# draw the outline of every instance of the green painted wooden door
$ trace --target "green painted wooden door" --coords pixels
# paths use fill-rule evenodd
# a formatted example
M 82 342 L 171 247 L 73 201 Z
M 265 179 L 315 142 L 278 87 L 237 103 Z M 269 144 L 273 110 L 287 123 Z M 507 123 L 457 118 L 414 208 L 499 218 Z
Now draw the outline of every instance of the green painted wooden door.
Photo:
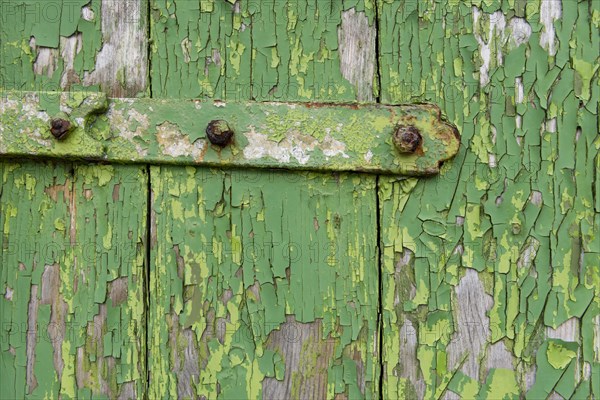
M 391 103 L 426 102 L 437 104 L 461 133 L 461 151 L 435 178 L 425 179 L 340 173 L 280 172 L 164 166 L 111 166 L 2 160 L 0 197 L 2 248 L 0 283 L 2 398 L 80 397 L 215 398 L 598 398 L 600 394 L 600 155 L 599 123 L 600 5 L 594 0 L 349 1 L 111 0 L 35 1 L 3 0 L 0 33 L 0 88 L 22 90 L 101 90 L 114 97 L 204 98 L 234 101 L 371 102 Z

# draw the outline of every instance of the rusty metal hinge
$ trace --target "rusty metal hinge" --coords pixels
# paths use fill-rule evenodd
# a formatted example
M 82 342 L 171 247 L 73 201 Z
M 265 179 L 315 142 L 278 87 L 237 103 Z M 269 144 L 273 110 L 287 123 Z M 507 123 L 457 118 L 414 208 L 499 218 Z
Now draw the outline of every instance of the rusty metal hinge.
M 143 99 L 107 99 L 103 93 L 83 92 L 4 92 L 0 101 L 0 156 L 52 157 L 73 160 L 79 159 L 120 163 L 136 163 L 250 167 L 366 172 L 409 175 L 429 175 L 437 173 L 442 162 L 451 158 L 457 153 L 460 142 L 457 129 L 441 119 L 440 111 L 435 105 L 423 104 L 391 106 L 379 105 L 350 105 L 303 103 L 276 103 Z

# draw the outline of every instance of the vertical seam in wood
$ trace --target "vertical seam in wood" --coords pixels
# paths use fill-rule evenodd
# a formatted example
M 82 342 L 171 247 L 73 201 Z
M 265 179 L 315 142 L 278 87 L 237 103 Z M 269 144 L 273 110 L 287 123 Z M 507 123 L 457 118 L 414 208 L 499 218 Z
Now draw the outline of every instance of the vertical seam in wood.
M 383 256 L 381 226 L 380 188 L 380 176 L 376 176 L 375 194 L 376 196 L 376 225 L 377 233 L 376 238 L 378 276 L 378 302 L 377 309 L 378 315 L 376 328 L 378 332 L 378 353 L 379 375 L 378 379 L 379 399 L 383 399 L 383 316 L 383 300 L 382 295 L 383 289 L 382 278 L 383 274 L 382 265 Z
M 249 80 L 248 84 L 249 86 L 248 90 L 250 95 L 248 100 L 255 100 L 253 89 L 253 74 L 254 64 L 252 56 L 252 53 L 254 49 L 254 16 L 252 13 L 250 16 L 250 47 Z M 242 101 L 247 99 L 239 98 L 238 101 Z M 273 13 L 275 8 L 275 3 L 273 3 Z M 278 80 L 279 78 L 279 74 L 277 74 Z M 227 82 L 227 79 L 224 80 Z
M 150 279 L 151 257 L 151 231 L 152 223 L 151 219 L 152 213 L 152 197 L 151 166 L 146 164 L 147 181 L 146 214 L 146 226 L 145 233 L 146 237 L 145 244 L 145 282 L 144 286 L 145 290 L 144 297 L 144 305 L 145 311 L 144 315 L 145 325 L 145 352 L 144 363 L 146 379 L 144 384 L 145 388 L 144 393 L 144 398 L 149 400 L 150 382 L 150 367 L 149 369 L 150 347 L 149 341 L 150 335 L 150 329 L 149 320 L 151 300 L 150 297 Z
M 152 4 L 152 0 L 147 0 L 147 61 L 148 65 L 146 74 L 147 74 L 146 83 L 147 81 L 149 97 L 152 98 L 153 96 L 152 67 L 153 65 L 152 52 L 152 23 L 151 19 L 152 15 L 151 10 Z M 149 166 L 147 170 L 149 173 Z
M 382 91 L 381 82 L 381 76 L 380 53 L 380 39 L 379 34 L 380 30 L 378 1 L 376 1 L 374 6 L 375 12 L 375 65 L 374 72 L 376 76 L 377 85 L 376 90 L 375 103 L 381 103 L 381 95 Z
M 144 295 L 145 337 L 145 350 L 144 365 L 145 367 L 144 398 L 149 400 L 150 382 L 150 371 L 149 362 L 151 351 L 149 340 L 150 338 L 150 330 L 149 319 L 151 302 L 150 295 L 151 243 L 152 211 L 152 194 L 151 167 L 148 163 L 146 166 L 147 179 L 146 214 L 146 226 L 145 233 L 146 237 L 145 246 L 145 291 Z M 154 98 L 152 69 L 153 65 L 152 48 L 153 35 L 152 28 L 152 0 L 147 0 L 147 61 L 148 65 L 147 72 L 147 77 L 148 93 L 150 98 Z
M 383 399 L 384 369 L 383 360 L 383 342 L 384 338 L 383 321 L 383 284 L 382 280 L 383 274 L 383 258 L 381 216 L 382 209 L 380 203 L 380 176 L 377 174 L 375 188 L 376 204 L 377 245 L 378 288 L 378 304 L 377 308 L 378 312 L 377 324 L 376 328 L 378 332 L 378 370 L 379 375 L 378 379 L 379 399 Z M 374 6 L 375 12 L 375 66 L 374 71 L 377 84 L 376 88 L 375 99 L 375 103 L 381 103 L 381 95 L 382 91 L 381 82 L 380 47 L 380 35 L 379 12 L 378 1 L 376 1 Z

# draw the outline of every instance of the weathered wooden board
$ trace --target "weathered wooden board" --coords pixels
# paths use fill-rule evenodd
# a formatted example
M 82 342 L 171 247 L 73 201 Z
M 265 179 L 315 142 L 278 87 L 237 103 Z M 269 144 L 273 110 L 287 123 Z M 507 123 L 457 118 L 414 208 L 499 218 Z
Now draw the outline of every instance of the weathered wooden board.
M 334 398 L 377 398 L 379 390 L 378 359 L 378 275 L 376 178 L 371 176 L 253 171 L 223 171 L 185 167 L 151 167 L 152 215 L 149 328 L 150 332 L 150 398 L 157 398 Z
M 321 0 L 285 1 L 273 0 L 211 1 L 189 0 L 151 0 L 152 40 L 152 97 L 198 98 L 213 98 L 225 100 L 316 101 L 373 101 L 377 92 L 375 3 L 370 0 L 335 1 Z
M 600 398 L 600 205 L 599 108 L 600 87 L 598 83 L 600 2 L 594 1 L 551 0 L 533 1 L 472 1 L 468 2 L 384 1 L 379 2 L 379 36 L 383 102 L 429 101 L 438 105 L 461 131 L 463 145 L 457 157 L 435 179 L 401 180 L 382 178 L 380 188 L 383 264 L 383 398 Z
M 157 167 L 152 175 L 156 231 L 152 251 L 152 290 L 156 290 L 157 305 L 150 308 L 157 316 L 150 321 L 167 320 L 167 326 L 156 326 L 149 365 L 160 359 L 159 367 L 150 370 L 150 396 L 190 397 L 194 394 L 225 398 L 377 398 L 379 390 L 377 325 L 378 277 L 376 234 L 375 178 L 340 175 L 340 184 L 333 176 L 244 171 L 228 173 L 196 169 Z M 375 6 L 370 2 L 303 2 L 263 1 L 151 1 L 152 36 L 152 97 L 209 98 L 231 101 L 256 100 L 346 102 L 374 100 L 377 92 L 375 45 Z M 352 146 L 359 145 L 365 136 L 358 134 Z
M 0 268 L 1 372 L 0 398 L 72 398 L 76 397 L 135 398 L 144 396 L 146 384 L 144 285 L 145 279 L 143 239 L 146 233 L 146 208 L 147 179 L 144 167 L 72 166 L 68 164 L 48 164 L 38 160 L 31 163 L 2 162 L 0 225 L 3 233 Z M 0 2 L 0 96 L 6 101 L 6 90 L 52 91 L 59 90 L 75 91 L 79 90 L 98 91 L 113 97 L 132 97 L 145 92 L 148 85 L 147 0 L 11 0 Z M 15 127 L 3 122 L 1 128 Z
M 99 397 L 127 399 L 142 397 L 146 388 L 145 267 L 147 175 L 144 167 L 85 166 L 45 163 L 15 163 L 3 161 L 0 165 L 0 324 L 0 370 L 2 399 Z
M 114 97 L 132 97 L 146 92 L 148 84 L 148 2 L 144 0 L 2 0 L 0 4 L 0 90 L 30 90 L 43 91 L 95 89 Z

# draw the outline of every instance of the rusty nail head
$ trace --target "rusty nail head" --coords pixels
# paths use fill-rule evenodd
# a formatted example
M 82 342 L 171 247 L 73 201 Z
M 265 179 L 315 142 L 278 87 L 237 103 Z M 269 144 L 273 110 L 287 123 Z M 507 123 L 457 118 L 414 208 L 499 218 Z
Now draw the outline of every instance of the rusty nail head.
M 421 144 L 422 142 L 422 137 L 420 133 L 419 129 L 411 125 L 398 125 L 394 134 L 393 139 L 394 144 L 398 150 L 402 153 L 414 153 Z
M 206 129 L 207 136 L 209 140 L 212 144 L 220 147 L 224 147 L 228 145 L 232 138 L 234 133 L 227 122 L 223 120 L 211 120 Z
M 56 118 L 51 121 L 51 128 L 50 130 L 52 134 L 57 140 L 61 140 L 65 138 L 68 134 L 72 127 L 71 122 L 65 119 L 61 118 Z

